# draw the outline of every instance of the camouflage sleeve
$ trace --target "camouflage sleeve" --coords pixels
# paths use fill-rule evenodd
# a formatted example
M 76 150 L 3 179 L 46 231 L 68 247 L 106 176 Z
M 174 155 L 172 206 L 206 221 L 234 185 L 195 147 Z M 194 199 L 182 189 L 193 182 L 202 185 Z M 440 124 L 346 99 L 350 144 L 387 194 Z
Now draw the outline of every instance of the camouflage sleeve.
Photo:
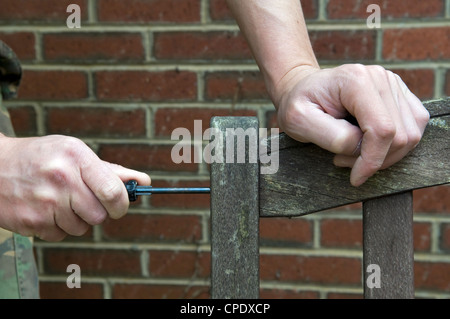
M 33 253 L 32 238 L 25 237 L 0 228 L 0 298 L 24 298 L 28 299 L 35 298 L 39 298 L 39 291 L 37 269 Z M 15 96 L 20 82 L 21 74 L 20 64 L 16 56 L 10 48 L 0 41 L 0 132 L 9 136 L 14 136 L 14 131 L 7 110 L 3 107 L 2 98 L 8 99 Z
M 27 299 L 34 299 L 39 298 L 39 288 L 37 270 L 33 254 L 32 239 L 11 232 L 0 228 L 0 299 L 16 299 L 20 298 Z

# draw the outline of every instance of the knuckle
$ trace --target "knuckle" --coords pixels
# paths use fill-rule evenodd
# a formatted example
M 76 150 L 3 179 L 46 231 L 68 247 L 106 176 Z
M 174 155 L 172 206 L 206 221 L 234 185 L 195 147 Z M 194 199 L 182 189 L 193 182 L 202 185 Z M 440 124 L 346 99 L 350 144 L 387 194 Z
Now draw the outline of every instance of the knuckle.
M 347 131 L 343 130 L 342 129 L 339 133 L 335 135 L 330 147 L 330 151 L 336 154 L 346 154 L 349 152 L 348 148 L 349 135 Z M 357 148 L 353 148 L 353 150 Z
M 303 122 L 305 115 L 303 111 L 302 112 L 303 109 L 294 103 L 293 103 L 283 112 L 281 112 L 280 118 L 284 125 L 289 126 L 293 125 L 299 122 Z
M 403 83 L 404 83 L 403 80 L 399 74 L 398 76 L 398 74 L 391 71 L 389 71 L 398 82 Z
M 409 136 L 405 133 L 400 133 L 402 134 L 396 134 L 395 139 L 393 143 L 397 149 L 401 149 L 408 145 L 409 145 L 410 140 Z
M 77 149 L 77 148 L 86 146 L 86 144 L 79 139 L 75 137 L 68 136 L 64 136 L 64 138 L 62 144 L 65 147 L 70 150 L 73 149 Z
M 37 228 L 38 225 L 39 227 L 40 222 L 37 217 L 36 214 L 28 213 L 29 214 L 24 214 L 22 215 L 21 224 L 19 228 L 19 232 L 23 235 L 32 235 L 33 231 L 33 229 Z
M 421 111 L 418 116 L 418 119 L 417 119 L 419 123 L 425 126 L 429 121 L 430 119 L 430 115 L 429 111 L 425 108 L 422 108 Z
M 77 227 L 72 231 L 71 235 L 76 236 L 81 236 L 85 234 L 89 229 L 89 225 L 88 224 L 84 224 Z
M 384 162 L 384 158 L 383 160 L 379 159 L 370 159 L 365 161 L 366 170 L 372 174 L 373 174 L 379 170 L 382 166 Z
M 367 67 L 370 71 L 376 74 L 381 74 L 379 75 L 386 74 L 393 74 L 393 72 L 386 70 L 383 66 L 379 65 L 371 65 Z
M 101 188 L 100 195 L 99 193 L 99 198 L 102 202 L 115 203 L 120 201 L 123 193 L 124 189 L 123 185 L 120 184 L 115 182 L 107 182 Z
M 90 149 L 84 142 L 77 138 L 68 136 L 64 136 L 59 142 L 59 149 L 61 152 L 61 156 L 67 161 L 72 161 L 76 162 L 83 159 L 83 155 L 87 151 L 85 150 Z
M 344 73 L 346 77 L 352 80 L 352 84 L 357 85 L 365 85 L 360 81 L 365 82 L 366 82 L 369 77 L 368 67 L 361 64 L 352 64 L 345 68 L 343 68 Z
M 366 74 L 367 72 L 367 66 L 364 65 L 359 63 L 355 63 L 355 64 L 348 65 L 344 65 L 341 67 L 350 73 L 357 74 L 355 75 Z
M 105 212 L 93 212 L 90 217 L 89 224 L 92 225 L 99 225 L 103 223 L 106 219 L 107 216 Z M 87 225 L 86 232 L 88 228 L 88 226 Z
M 376 130 L 375 131 L 378 137 L 382 139 L 383 140 L 392 140 L 396 134 L 397 132 L 395 125 L 392 122 L 388 121 L 384 121 L 382 125 Z
M 21 222 L 19 228 L 19 233 L 25 236 L 32 236 L 41 234 L 47 232 L 50 227 L 49 223 L 45 216 L 46 216 L 45 212 L 37 213 L 33 211 L 29 212 L 21 216 Z
M 53 184 L 57 186 L 63 186 L 69 184 L 70 176 L 67 166 L 63 161 L 57 159 L 48 163 L 48 165 L 45 170 L 46 170 L 47 177 L 49 181 Z
M 278 111 L 278 123 L 281 129 L 286 132 L 291 134 L 295 133 L 295 139 L 301 142 L 308 142 L 308 140 L 302 137 L 303 133 L 306 129 L 308 125 L 307 117 L 308 118 L 306 109 L 297 103 L 292 103 L 286 109 L 282 111 Z
M 422 137 L 422 135 L 420 131 L 418 130 L 416 130 L 408 136 L 408 145 L 411 147 L 415 147 L 420 141 Z
M 66 233 L 62 231 L 55 230 L 51 230 L 49 231 L 43 232 L 37 235 L 37 237 L 43 240 L 51 242 L 59 242 L 63 240 L 63 239 L 67 237 L 67 233 Z

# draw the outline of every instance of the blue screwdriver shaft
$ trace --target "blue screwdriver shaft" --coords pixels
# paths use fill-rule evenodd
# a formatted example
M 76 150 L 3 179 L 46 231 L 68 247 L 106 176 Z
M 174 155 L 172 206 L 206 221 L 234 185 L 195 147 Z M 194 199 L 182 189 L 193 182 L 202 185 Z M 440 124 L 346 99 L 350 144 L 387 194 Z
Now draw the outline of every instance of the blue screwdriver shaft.
M 157 194 L 187 194 L 185 193 L 194 194 L 205 194 L 210 193 L 210 188 L 204 187 L 206 188 L 155 188 L 151 186 L 138 186 L 136 181 L 133 180 L 125 183 L 128 193 L 130 201 L 134 201 L 137 200 L 137 196 Z

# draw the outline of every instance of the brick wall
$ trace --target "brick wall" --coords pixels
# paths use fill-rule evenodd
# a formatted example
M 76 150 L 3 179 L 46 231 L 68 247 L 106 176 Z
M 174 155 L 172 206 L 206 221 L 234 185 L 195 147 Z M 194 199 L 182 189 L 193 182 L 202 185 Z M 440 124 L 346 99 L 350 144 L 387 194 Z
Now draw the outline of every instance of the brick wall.
M 212 115 L 256 115 L 264 127 L 276 125 L 273 109 L 247 45 L 222 0 L 3 0 L 0 15 L 0 37 L 16 51 L 23 64 L 24 74 L 18 100 L 7 102 L 18 136 L 65 134 L 81 138 L 104 159 L 147 172 L 152 176 L 154 186 L 209 186 L 209 172 L 206 163 L 174 164 L 170 158 L 170 150 L 175 143 L 169 137 L 175 127 L 193 128 L 193 119 L 202 119 L 205 130 Z M 132 205 L 127 216 L 92 228 L 85 236 L 68 238 L 59 243 L 35 242 L 43 298 L 209 298 L 210 252 L 209 195 L 160 195 L 153 198 L 144 198 Z M 397 72 L 422 100 L 450 95 L 450 0 L 379 1 L 375 0 L 303 0 L 303 6 L 315 52 L 323 68 L 351 62 L 382 65 Z M 361 205 L 355 204 L 301 218 L 261 220 L 261 298 L 362 298 L 362 254 Z M 416 296 L 424 298 L 450 298 L 450 187 L 442 186 L 414 192 L 414 228 Z M 81 267 L 82 289 L 66 288 L 66 267 L 73 262 Z M 368 29 L 366 8 L 371 2 L 381 6 L 382 24 L 380 29 Z M 81 29 L 68 29 L 66 7 L 72 3 L 81 5 Z

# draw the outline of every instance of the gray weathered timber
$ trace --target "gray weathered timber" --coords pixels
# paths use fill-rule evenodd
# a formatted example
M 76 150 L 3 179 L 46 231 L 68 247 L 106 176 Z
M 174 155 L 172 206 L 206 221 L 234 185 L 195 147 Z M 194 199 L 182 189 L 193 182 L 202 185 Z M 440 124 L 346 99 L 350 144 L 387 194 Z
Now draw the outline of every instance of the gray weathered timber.
M 259 274 L 258 217 L 285 216 L 299 216 L 355 202 L 363 202 L 363 252 L 364 298 L 414 298 L 413 223 L 412 190 L 421 188 L 450 183 L 450 98 L 425 103 L 431 118 L 421 142 L 415 150 L 401 161 L 390 168 L 379 172 L 360 187 L 352 187 L 349 182 L 350 170 L 332 166 L 332 154 L 311 144 L 300 143 L 283 134 L 261 141 L 270 149 L 271 139 L 278 138 L 279 170 L 274 174 L 261 174 L 257 163 L 247 162 L 243 164 L 230 163 L 225 164 L 214 162 L 211 167 L 212 261 L 212 298 L 257 298 L 259 294 Z M 228 152 L 227 146 L 239 143 L 225 133 L 227 128 L 258 128 L 257 118 L 240 118 L 226 117 L 212 119 L 211 126 L 221 131 L 221 137 L 218 149 Z M 253 154 L 256 150 L 240 144 L 240 149 Z
M 283 133 L 278 137 L 270 137 L 279 139 L 279 169 L 277 173 L 269 175 L 261 175 L 260 182 L 260 216 L 299 216 L 339 206 L 415 189 L 450 183 L 450 98 L 423 103 L 430 112 L 431 118 L 423 137 L 417 148 L 406 157 L 391 167 L 378 172 L 360 187 L 353 187 L 349 181 L 350 169 L 336 167 L 332 164 L 333 154 L 314 145 L 297 142 Z
M 259 178 L 258 149 L 258 122 L 256 117 L 216 117 L 211 120 L 211 128 L 220 131 L 222 139 L 218 138 L 218 142 L 215 146 L 215 150 L 223 150 L 223 163 L 212 162 L 211 167 L 211 249 L 212 253 L 211 288 L 212 298 L 219 299 L 237 298 L 242 299 L 259 297 L 259 201 L 258 182 Z M 238 141 L 233 135 L 226 135 L 227 128 L 249 130 L 254 130 L 255 136 L 251 135 L 249 139 L 254 139 L 253 146 L 244 147 L 246 158 L 253 154 L 255 160 L 253 164 L 248 160 L 243 163 L 225 163 L 226 154 L 230 154 L 230 146 L 234 147 L 236 152 L 244 150 L 235 148 Z
M 412 190 L 404 193 L 392 195 L 363 202 L 363 247 L 364 281 L 364 298 L 369 299 L 409 299 L 414 298 L 414 263 L 413 240 L 413 221 Z

